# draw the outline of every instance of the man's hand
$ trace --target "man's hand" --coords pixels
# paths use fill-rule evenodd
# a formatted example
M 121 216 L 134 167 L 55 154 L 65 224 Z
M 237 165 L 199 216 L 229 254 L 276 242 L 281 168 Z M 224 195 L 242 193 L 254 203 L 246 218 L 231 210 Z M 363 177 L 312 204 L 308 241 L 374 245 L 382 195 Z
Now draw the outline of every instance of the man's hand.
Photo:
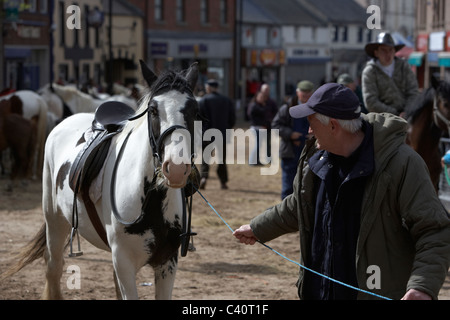
M 432 298 L 427 294 L 423 292 L 419 291 L 415 289 L 410 289 L 404 296 L 401 300 L 432 300 Z
M 250 226 L 251 225 L 244 225 L 234 231 L 233 234 L 240 242 L 246 244 L 246 245 L 250 244 L 251 245 L 255 244 L 258 239 L 255 236 Z

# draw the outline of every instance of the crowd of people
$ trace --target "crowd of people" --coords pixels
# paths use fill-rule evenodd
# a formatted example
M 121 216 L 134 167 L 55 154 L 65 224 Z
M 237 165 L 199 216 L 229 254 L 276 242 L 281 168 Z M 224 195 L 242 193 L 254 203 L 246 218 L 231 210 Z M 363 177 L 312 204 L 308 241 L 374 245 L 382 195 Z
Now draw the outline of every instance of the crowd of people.
M 408 125 L 404 117 L 405 108 L 419 93 L 417 81 L 407 62 L 394 55 L 403 45 L 396 45 L 391 35 L 386 32 L 379 35 L 376 41 L 365 45 L 365 51 L 370 58 L 362 73 L 361 86 L 357 86 L 350 74 L 340 74 L 335 83 L 327 83 L 317 88 L 307 78 L 298 83 L 295 95 L 279 108 L 270 97 L 269 84 L 263 84 L 250 102 L 246 112 L 257 142 L 249 157 L 249 165 L 262 165 L 259 148 L 264 144 L 270 145 L 270 131 L 278 128 L 281 140 L 280 149 L 282 173 L 281 202 L 258 215 L 252 220 L 234 231 L 234 236 L 244 244 L 269 241 L 290 232 L 300 232 L 301 264 L 327 276 L 320 276 L 302 269 L 297 283 L 299 298 L 324 300 L 347 299 L 370 299 L 375 297 L 331 281 L 328 277 L 392 299 L 417 300 L 436 299 L 447 275 L 450 259 L 450 216 L 440 201 L 432 185 L 425 163 L 417 153 L 404 142 Z M 213 119 L 215 111 L 219 114 L 221 129 L 233 127 L 235 115 L 228 111 L 230 104 L 226 99 L 213 105 L 209 103 L 210 97 L 205 96 L 199 105 L 205 118 Z M 375 265 L 380 272 L 380 284 L 374 287 L 368 285 L 369 269 Z M 226 181 L 223 166 L 218 173 L 223 188 Z M 267 140 L 259 142 L 265 136 L 258 133 L 264 129 L 268 131 Z

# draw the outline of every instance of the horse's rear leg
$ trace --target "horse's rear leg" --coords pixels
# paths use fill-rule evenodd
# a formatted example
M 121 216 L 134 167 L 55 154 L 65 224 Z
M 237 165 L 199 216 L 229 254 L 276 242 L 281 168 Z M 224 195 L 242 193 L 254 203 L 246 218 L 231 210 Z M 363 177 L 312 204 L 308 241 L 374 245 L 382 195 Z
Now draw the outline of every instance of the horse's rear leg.
M 47 223 L 47 247 L 44 256 L 47 264 L 46 275 L 46 283 L 42 298 L 50 300 L 62 299 L 61 284 L 60 285 L 63 270 L 64 260 L 63 256 L 64 254 L 64 250 L 67 238 L 70 232 L 70 226 L 66 219 L 61 215 L 57 214 L 56 216 L 50 217 L 46 217 Z
M 177 256 L 170 259 L 164 264 L 158 267 L 154 267 L 155 281 L 155 299 L 160 300 L 168 300 L 172 299 L 172 292 L 175 280 L 175 277 L 177 269 Z

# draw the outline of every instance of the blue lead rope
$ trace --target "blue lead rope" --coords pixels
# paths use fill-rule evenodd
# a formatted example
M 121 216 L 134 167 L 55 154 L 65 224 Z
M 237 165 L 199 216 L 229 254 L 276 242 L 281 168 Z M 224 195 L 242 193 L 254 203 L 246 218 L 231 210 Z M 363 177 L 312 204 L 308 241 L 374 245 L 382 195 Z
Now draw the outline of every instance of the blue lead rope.
M 339 284 L 358 291 L 386 300 L 392 300 L 392 299 L 376 294 L 375 293 L 358 288 L 342 282 L 320 273 L 304 266 L 297 262 L 293 260 L 288 258 L 264 243 L 258 240 L 257 242 L 269 249 L 281 257 L 288 261 L 293 263 L 306 270 L 322 277 L 329 280 Z M 202 194 L 197 188 L 198 194 L 202 197 L 205 202 L 215 213 L 222 221 L 233 234 L 234 230 L 230 226 L 217 211 L 210 203 Z

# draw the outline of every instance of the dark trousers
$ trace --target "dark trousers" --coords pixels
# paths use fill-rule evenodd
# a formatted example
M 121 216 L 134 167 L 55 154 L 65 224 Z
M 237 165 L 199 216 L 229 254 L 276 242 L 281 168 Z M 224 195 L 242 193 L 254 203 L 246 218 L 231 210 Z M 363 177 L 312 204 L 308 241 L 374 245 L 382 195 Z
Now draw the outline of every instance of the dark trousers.
M 298 163 L 298 159 L 292 158 L 282 158 L 281 160 L 282 178 L 282 184 L 281 199 L 283 199 L 287 196 L 291 194 L 293 191 L 293 183 L 297 170 Z
M 226 162 L 226 143 L 224 140 L 222 155 L 219 154 L 219 162 L 217 170 L 217 174 L 221 183 L 224 184 L 228 182 L 228 174 Z M 203 158 L 202 162 L 201 171 L 201 178 L 203 178 L 208 179 L 209 175 L 209 169 L 210 165 L 206 163 Z M 203 149 L 206 147 L 204 145 Z

